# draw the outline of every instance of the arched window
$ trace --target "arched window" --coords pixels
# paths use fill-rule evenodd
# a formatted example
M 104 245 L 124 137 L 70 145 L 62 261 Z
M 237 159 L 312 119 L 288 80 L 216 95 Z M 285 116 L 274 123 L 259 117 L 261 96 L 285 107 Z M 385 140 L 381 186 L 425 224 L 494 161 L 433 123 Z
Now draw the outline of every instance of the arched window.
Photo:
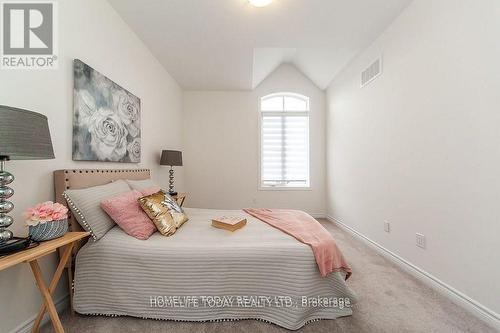
M 309 97 L 292 93 L 278 93 L 262 97 L 260 105 L 261 129 L 261 156 L 260 187 L 264 189 L 281 188 L 306 188 L 310 186 L 309 163 Z

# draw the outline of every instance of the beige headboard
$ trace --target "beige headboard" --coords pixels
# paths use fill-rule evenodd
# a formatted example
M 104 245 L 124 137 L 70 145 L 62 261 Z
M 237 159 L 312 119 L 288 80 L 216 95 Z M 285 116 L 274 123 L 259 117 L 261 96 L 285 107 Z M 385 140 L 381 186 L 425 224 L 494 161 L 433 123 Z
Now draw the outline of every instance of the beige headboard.
M 150 178 L 151 174 L 150 169 L 69 169 L 65 170 L 54 170 L 55 201 L 67 206 L 67 203 L 62 195 L 65 190 L 70 189 L 77 189 L 106 184 L 117 179 L 124 179 L 141 180 Z M 74 273 L 74 263 L 76 254 L 85 242 L 81 242 L 73 248 L 71 260 L 69 260 L 66 266 L 68 269 L 68 278 L 70 294 L 70 302 L 72 312 L 74 285 L 73 277 Z M 81 227 L 69 212 L 68 222 L 70 231 L 82 231 Z
M 151 173 L 149 169 L 69 169 L 65 170 L 58 170 L 54 171 L 55 201 L 67 206 L 66 202 L 62 195 L 65 190 L 70 189 L 75 189 L 84 188 L 106 184 L 114 180 L 121 179 L 143 180 L 151 178 Z M 78 223 L 70 214 L 68 222 L 69 222 L 69 231 L 82 231 L 82 229 Z

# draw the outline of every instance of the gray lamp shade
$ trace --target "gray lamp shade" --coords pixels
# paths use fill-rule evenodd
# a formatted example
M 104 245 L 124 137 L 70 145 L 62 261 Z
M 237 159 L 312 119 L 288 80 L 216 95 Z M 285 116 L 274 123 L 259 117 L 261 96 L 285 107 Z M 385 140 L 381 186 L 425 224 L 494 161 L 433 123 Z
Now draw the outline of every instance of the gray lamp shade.
M 161 156 L 160 165 L 175 166 L 182 166 L 182 153 L 181 151 L 167 150 L 163 150 Z
M 0 157 L 6 157 L 13 160 L 23 160 L 54 159 L 54 154 L 48 124 L 47 117 L 41 114 L 34 112 L 6 106 L 0 105 Z

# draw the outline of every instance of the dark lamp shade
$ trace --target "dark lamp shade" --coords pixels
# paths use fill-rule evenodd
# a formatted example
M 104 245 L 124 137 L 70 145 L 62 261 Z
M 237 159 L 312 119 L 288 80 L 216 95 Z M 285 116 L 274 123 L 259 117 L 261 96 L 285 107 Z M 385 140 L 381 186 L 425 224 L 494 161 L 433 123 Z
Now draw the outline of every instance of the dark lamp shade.
M 163 150 L 161 156 L 160 165 L 175 166 L 182 166 L 182 152 L 180 151 L 167 150 Z
M 34 112 L 0 105 L 0 157 L 6 157 L 13 160 L 27 160 L 50 159 L 54 159 L 54 154 L 48 124 L 47 117 L 41 114 Z

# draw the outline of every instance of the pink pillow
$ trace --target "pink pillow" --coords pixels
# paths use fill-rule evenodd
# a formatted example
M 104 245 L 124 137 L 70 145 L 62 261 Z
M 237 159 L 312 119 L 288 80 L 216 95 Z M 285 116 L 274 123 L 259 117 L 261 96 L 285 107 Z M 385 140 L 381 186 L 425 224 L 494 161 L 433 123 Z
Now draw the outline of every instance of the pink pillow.
M 136 190 L 132 191 L 123 193 L 118 196 L 101 201 L 101 207 L 126 233 L 138 239 L 145 240 L 149 238 L 157 229 L 153 222 L 149 218 L 139 205 L 138 199 L 145 195 Z

